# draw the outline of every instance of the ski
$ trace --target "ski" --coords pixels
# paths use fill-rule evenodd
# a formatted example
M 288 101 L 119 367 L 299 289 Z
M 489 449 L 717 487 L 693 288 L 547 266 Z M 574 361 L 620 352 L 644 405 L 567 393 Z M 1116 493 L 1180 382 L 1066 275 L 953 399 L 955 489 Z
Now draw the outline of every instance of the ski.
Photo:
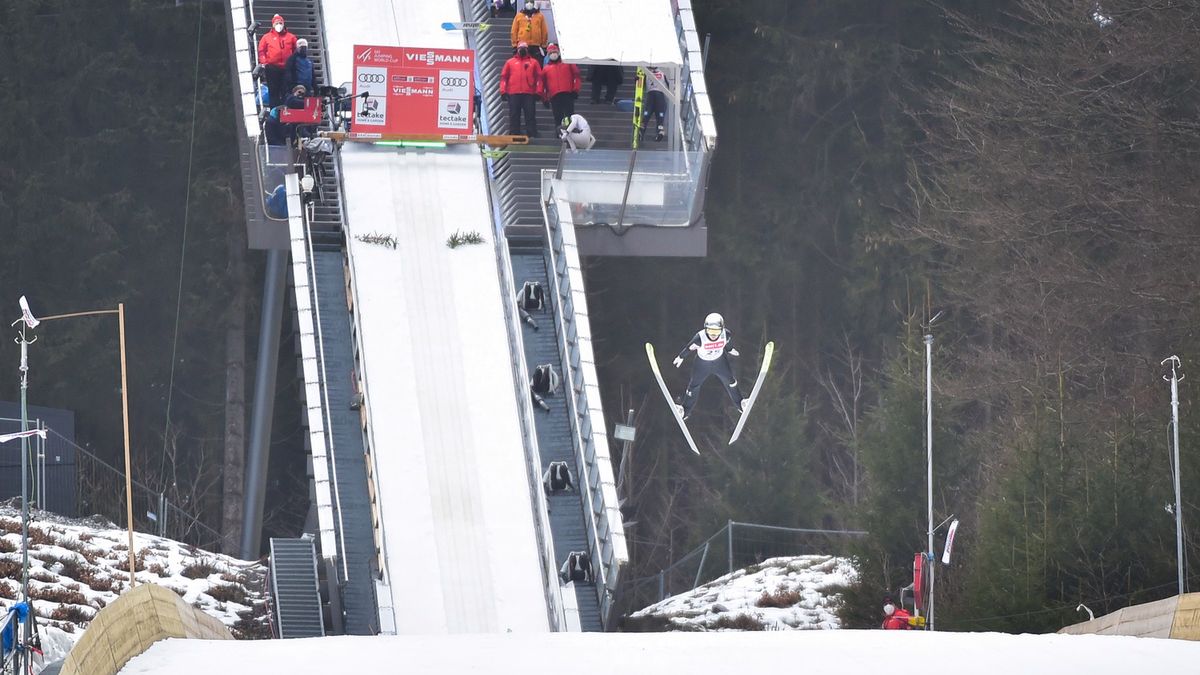
M 738 439 L 751 409 L 754 404 L 762 386 L 769 368 L 773 354 L 774 346 L 773 341 L 767 343 L 765 348 L 761 367 L 755 383 L 751 393 L 745 404 L 733 433 L 729 441 L 730 446 Z
M 652 344 L 646 343 L 645 348 L 653 372 L 659 386 L 681 430 L 684 435 L 691 450 L 698 455 L 700 454 L 687 426 L 664 381 L 657 362 L 654 349 Z
M 465 30 L 477 30 L 481 32 L 487 31 L 491 27 L 491 23 L 472 21 L 470 22 L 445 22 L 440 25 L 445 31 Z

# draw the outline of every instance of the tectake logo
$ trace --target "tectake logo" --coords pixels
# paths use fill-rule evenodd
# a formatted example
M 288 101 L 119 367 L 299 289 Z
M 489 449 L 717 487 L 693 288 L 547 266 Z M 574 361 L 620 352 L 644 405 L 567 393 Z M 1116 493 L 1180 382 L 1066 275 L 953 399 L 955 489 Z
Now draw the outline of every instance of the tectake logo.
M 406 52 L 405 54 L 407 61 L 419 61 L 423 62 L 428 66 L 432 66 L 439 63 L 457 63 L 466 64 L 470 63 L 470 56 L 459 54 L 441 54 L 430 50 L 425 52 Z

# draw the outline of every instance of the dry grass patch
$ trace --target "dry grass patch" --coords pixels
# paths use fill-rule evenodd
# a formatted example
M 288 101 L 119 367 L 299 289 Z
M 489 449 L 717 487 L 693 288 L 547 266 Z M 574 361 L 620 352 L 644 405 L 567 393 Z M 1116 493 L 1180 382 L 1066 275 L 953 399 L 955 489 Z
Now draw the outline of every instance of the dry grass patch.
M 745 631 L 763 631 L 764 627 L 759 620 L 751 616 L 744 614 L 740 614 L 735 617 L 723 616 L 719 617 L 715 623 L 713 628 Z
M 789 590 L 781 588 L 772 593 L 764 592 L 758 599 L 755 604 L 759 607 L 768 608 L 786 608 L 794 606 L 800 602 L 802 596 L 799 590 Z

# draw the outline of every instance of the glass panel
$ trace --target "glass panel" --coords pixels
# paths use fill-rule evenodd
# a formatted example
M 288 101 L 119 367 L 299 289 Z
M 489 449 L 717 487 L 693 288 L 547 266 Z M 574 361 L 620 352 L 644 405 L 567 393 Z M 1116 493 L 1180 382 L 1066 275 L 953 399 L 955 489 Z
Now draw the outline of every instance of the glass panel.
M 694 221 L 695 199 L 703 173 L 703 154 L 698 152 L 607 150 L 567 152 L 563 157 L 561 178 L 555 179 L 553 171 L 544 174 L 550 181 L 550 192 L 562 210 L 559 216 L 577 226 L 596 225 L 617 226 L 620 219 L 620 225 L 687 226 Z M 620 210 L 623 202 L 625 206 L 623 215 Z

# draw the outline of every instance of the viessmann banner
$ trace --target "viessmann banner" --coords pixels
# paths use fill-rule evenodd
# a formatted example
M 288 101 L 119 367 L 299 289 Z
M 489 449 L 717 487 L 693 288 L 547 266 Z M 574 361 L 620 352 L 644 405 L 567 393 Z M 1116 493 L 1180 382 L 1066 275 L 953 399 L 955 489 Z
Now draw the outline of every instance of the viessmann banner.
M 354 49 L 354 95 L 369 94 L 366 98 L 354 98 L 355 114 L 350 137 L 367 139 L 399 136 L 420 136 L 470 133 L 472 129 L 474 52 L 470 50 L 409 48 L 356 45 Z

